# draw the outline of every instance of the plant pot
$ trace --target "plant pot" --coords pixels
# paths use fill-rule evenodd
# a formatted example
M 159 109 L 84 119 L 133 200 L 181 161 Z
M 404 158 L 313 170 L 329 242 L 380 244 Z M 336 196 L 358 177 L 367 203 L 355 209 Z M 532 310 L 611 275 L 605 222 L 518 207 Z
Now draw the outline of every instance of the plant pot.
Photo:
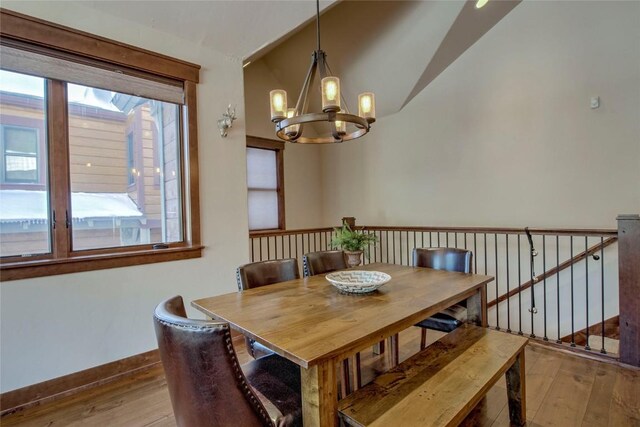
M 347 263 L 349 267 L 355 267 L 361 264 L 362 262 L 362 257 L 363 251 L 346 251 L 347 250 L 344 251 L 347 256 Z

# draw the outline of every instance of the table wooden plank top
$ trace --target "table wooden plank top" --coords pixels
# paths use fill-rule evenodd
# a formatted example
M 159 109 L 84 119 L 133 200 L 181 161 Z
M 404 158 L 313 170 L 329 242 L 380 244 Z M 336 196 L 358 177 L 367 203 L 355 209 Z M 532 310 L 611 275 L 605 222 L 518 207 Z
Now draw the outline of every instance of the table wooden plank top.
M 228 322 L 235 329 L 255 339 L 282 356 L 305 368 L 321 363 L 326 360 L 343 358 L 413 325 L 453 304 L 476 294 L 481 287 L 494 279 L 490 276 L 468 274 L 388 264 L 376 263 L 358 267 L 358 269 L 381 271 L 390 274 L 392 279 L 372 294 L 362 295 L 342 294 L 321 275 L 284 282 L 258 288 L 193 301 L 192 306 L 213 318 Z

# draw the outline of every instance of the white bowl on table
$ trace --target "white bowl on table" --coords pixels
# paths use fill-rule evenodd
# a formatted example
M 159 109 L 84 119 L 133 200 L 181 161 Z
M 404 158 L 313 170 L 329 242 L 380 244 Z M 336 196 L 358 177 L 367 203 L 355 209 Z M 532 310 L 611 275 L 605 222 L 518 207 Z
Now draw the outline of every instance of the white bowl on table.
M 344 271 L 337 271 L 326 275 L 325 278 L 335 287 L 342 292 L 348 293 L 361 294 L 373 292 L 386 283 L 391 280 L 391 276 L 386 273 L 377 271 L 357 270 L 346 270 Z

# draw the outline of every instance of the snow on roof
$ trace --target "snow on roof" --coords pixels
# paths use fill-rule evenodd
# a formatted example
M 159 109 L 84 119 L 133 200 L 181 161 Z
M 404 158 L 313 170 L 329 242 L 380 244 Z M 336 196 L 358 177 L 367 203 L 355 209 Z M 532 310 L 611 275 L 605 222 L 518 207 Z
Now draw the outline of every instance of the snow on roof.
M 69 102 L 101 109 L 120 112 L 118 108 L 110 102 L 115 92 L 108 91 L 69 83 L 67 86 L 67 94 Z M 11 93 L 34 96 L 44 98 L 44 79 L 23 74 L 0 70 L 0 90 Z
M 142 217 L 143 215 L 129 196 L 125 193 L 91 193 L 73 192 L 72 197 L 72 213 L 73 219 L 114 218 L 121 218 Z M 47 193 L 43 191 L 11 190 L 0 190 L 0 222 L 34 221 L 44 221 L 48 219 L 47 206 Z

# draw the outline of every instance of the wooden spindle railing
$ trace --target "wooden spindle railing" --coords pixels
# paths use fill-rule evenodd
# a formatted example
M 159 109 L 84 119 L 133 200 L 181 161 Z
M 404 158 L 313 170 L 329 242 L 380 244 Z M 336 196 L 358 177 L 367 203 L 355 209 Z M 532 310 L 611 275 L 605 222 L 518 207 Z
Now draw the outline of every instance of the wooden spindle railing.
M 344 218 L 352 223 L 352 228 L 378 236 L 378 245 L 370 246 L 365 263 L 378 262 L 412 265 L 413 247 L 455 247 L 471 250 L 474 254 L 474 272 L 495 276 L 495 281 L 488 285 L 489 325 L 496 329 L 525 335 L 560 346 L 612 357 L 605 348 L 605 341 L 612 330 L 611 323 L 619 315 L 619 306 L 629 306 L 621 301 L 620 305 L 610 297 L 618 291 L 618 245 L 619 231 L 614 229 L 536 228 L 529 229 L 538 254 L 534 259 L 533 268 L 543 273 L 531 273 L 530 248 L 524 228 L 503 227 L 378 226 L 355 225 L 355 218 Z M 306 229 L 250 232 L 251 261 L 293 257 L 301 259 L 304 253 L 330 249 L 333 227 Z M 596 335 L 599 344 L 592 349 L 589 345 L 589 337 Z M 621 329 L 621 353 L 627 344 L 622 342 L 625 333 Z M 531 303 L 534 292 L 536 300 L 535 311 Z M 631 282 L 625 278 L 627 289 Z

